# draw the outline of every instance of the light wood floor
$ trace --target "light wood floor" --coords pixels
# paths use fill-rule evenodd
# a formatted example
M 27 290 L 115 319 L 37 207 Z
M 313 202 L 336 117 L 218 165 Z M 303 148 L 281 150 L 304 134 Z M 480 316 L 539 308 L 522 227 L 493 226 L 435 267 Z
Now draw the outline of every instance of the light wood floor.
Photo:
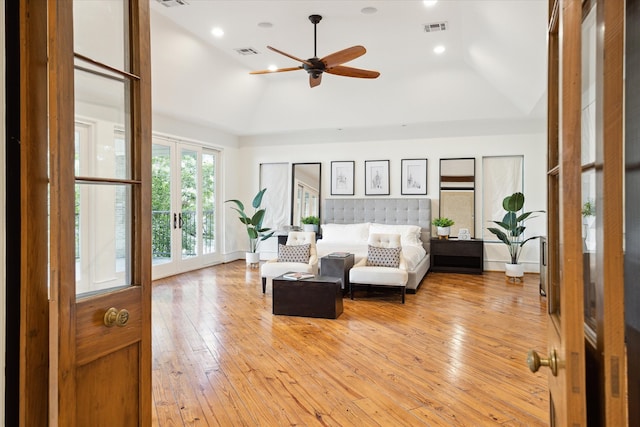
M 364 290 L 356 293 L 356 300 L 344 299 L 344 313 L 335 320 L 272 315 L 271 287 L 262 295 L 258 269 L 247 268 L 242 260 L 153 282 L 153 376 L 154 426 L 548 426 L 548 395 L 546 372 L 531 374 L 525 361 L 528 349 L 546 349 L 546 299 L 538 295 L 538 275 L 527 275 L 523 284 L 506 284 L 503 273 L 486 273 L 482 276 L 429 273 L 416 295 L 409 294 L 403 306 L 398 293 L 368 296 Z

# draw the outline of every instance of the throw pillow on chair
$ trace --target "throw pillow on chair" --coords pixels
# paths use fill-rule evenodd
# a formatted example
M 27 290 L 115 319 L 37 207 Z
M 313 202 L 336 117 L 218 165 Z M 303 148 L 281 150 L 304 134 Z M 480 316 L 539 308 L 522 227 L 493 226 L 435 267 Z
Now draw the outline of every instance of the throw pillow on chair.
M 308 263 L 310 256 L 310 244 L 296 245 L 287 245 L 279 244 L 278 251 L 278 262 L 287 262 Z
M 398 268 L 400 263 L 401 247 L 386 248 L 369 245 L 366 266 L 373 266 Z

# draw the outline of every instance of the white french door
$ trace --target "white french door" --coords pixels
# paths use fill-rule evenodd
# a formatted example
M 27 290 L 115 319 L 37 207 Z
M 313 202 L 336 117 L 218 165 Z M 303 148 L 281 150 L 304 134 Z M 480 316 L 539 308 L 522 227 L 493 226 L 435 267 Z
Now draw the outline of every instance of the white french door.
M 217 163 L 220 152 L 201 146 L 155 136 L 153 140 L 152 151 L 152 244 L 153 278 L 159 278 L 203 267 L 220 261 L 217 235 L 216 207 Z

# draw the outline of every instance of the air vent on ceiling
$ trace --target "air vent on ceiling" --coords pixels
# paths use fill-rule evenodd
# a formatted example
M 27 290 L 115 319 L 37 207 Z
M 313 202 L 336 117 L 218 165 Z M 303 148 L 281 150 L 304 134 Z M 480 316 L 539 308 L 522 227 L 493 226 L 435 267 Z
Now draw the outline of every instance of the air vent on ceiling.
M 183 0 L 155 0 L 166 7 L 182 6 L 187 5 L 188 5 L 187 1 Z
M 259 54 L 259 52 L 253 48 L 236 48 L 235 51 L 242 55 L 255 55 Z
M 441 22 L 432 23 L 426 24 L 424 26 L 424 31 L 427 32 L 435 32 L 444 31 L 448 29 L 448 23 L 447 21 L 443 21 Z

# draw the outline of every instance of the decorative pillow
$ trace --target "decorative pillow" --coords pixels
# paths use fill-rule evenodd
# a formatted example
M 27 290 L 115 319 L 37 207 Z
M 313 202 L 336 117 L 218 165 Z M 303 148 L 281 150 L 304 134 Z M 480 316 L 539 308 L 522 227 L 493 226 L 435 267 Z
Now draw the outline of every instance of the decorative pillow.
M 325 242 L 337 242 L 360 243 L 366 243 L 369 235 L 369 223 L 345 224 L 337 224 L 331 223 L 331 224 L 322 224 L 322 240 Z
M 279 244 L 278 251 L 278 262 L 286 262 L 307 263 L 309 262 L 310 254 L 310 244 L 296 245 L 287 245 Z
M 391 248 L 385 248 L 368 245 L 367 266 L 374 266 L 398 268 L 400 263 L 400 259 L 401 247 Z
M 401 242 L 402 246 L 418 246 L 422 247 L 422 243 L 420 239 L 421 227 L 416 225 L 402 225 L 384 224 L 372 223 L 370 227 L 370 233 L 397 234 L 401 234 Z

